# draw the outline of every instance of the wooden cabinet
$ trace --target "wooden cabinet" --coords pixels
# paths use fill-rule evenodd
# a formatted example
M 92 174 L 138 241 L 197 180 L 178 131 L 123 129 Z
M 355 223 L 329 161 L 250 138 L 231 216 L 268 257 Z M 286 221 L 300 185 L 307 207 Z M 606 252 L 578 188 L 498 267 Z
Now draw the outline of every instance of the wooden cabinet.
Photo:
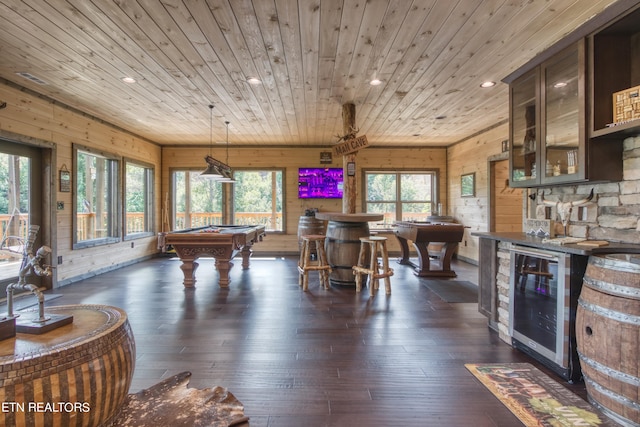
M 532 68 L 510 83 L 510 186 L 515 187 L 532 187 L 596 181 L 622 180 L 622 141 L 597 140 L 589 138 L 587 123 L 587 41 L 583 38 Z
M 591 109 L 591 138 L 604 141 L 621 140 L 629 136 L 640 135 L 640 120 L 628 121 L 616 124 L 613 114 L 613 94 L 620 91 L 640 85 L 640 5 L 588 37 L 590 52 L 589 66 L 593 77 L 589 88 L 592 101 L 590 105 Z

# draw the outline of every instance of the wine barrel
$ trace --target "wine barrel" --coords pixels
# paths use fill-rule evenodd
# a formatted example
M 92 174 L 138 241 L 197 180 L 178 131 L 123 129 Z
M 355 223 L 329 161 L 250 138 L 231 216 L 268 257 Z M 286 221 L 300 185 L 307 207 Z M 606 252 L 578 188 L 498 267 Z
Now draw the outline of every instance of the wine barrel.
M 640 379 L 637 374 L 640 370 L 640 359 L 638 355 L 640 348 L 640 257 L 636 255 L 613 254 L 607 255 L 590 256 L 584 277 L 576 314 L 576 336 L 577 348 L 589 400 L 607 416 L 622 425 L 640 425 Z
M 302 241 L 301 236 L 306 235 L 324 235 L 326 232 L 326 226 L 325 222 L 312 216 L 300 216 L 299 221 L 297 238 L 298 236 L 298 247 L 300 251 L 302 245 Z M 316 254 L 315 248 L 312 248 L 312 254 Z
M 353 273 L 352 267 L 357 265 L 360 248 L 360 237 L 365 237 L 369 236 L 369 226 L 367 222 L 344 222 L 331 220 L 327 227 L 325 248 L 328 262 L 332 269 L 330 276 L 330 281 L 332 285 L 345 286 L 351 286 L 355 287 L 355 277 Z

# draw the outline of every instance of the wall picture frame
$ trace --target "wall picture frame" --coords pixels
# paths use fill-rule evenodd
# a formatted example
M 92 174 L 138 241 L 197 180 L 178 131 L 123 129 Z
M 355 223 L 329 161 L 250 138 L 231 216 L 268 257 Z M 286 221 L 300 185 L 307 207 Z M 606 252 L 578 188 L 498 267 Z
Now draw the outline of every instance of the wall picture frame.
M 475 197 L 475 172 L 461 175 L 461 197 Z
M 70 171 L 66 168 L 66 165 L 63 165 L 61 169 L 59 171 L 59 191 L 62 192 L 70 192 L 71 190 L 71 175 Z

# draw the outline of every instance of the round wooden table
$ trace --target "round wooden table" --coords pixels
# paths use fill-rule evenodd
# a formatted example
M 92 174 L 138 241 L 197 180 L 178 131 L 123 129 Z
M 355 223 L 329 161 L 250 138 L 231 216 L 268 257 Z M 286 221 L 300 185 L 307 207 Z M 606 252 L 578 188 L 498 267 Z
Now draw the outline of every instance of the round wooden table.
M 0 415 L 0 425 L 26 425 L 30 426 L 75 425 L 99 426 L 109 422 L 116 416 L 128 395 L 135 363 L 135 345 L 133 335 L 125 312 L 119 308 L 99 305 L 47 306 L 46 313 L 73 316 L 73 322 L 69 324 L 39 335 L 19 333 L 14 337 L 0 341 L 0 400 L 3 406 Z M 37 315 L 37 309 L 34 313 L 21 311 L 20 316 Z
M 366 237 L 370 236 L 369 222 L 383 220 L 384 215 L 375 213 L 360 213 L 316 212 L 315 218 L 328 221 L 325 246 L 328 262 L 332 269 L 329 282 L 333 285 L 355 287 L 355 277 L 352 270 L 353 266 L 357 265 L 360 248 L 360 237 Z

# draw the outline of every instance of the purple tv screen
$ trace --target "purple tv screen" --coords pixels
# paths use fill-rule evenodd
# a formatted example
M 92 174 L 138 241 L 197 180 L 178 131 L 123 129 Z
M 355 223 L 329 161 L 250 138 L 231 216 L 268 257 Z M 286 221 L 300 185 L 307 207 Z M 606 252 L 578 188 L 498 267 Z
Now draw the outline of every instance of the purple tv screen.
M 298 181 L 298 197 L 302 199 L 311 198 L 342 198 L 343 194 L 343 168 L 299 168 Z

